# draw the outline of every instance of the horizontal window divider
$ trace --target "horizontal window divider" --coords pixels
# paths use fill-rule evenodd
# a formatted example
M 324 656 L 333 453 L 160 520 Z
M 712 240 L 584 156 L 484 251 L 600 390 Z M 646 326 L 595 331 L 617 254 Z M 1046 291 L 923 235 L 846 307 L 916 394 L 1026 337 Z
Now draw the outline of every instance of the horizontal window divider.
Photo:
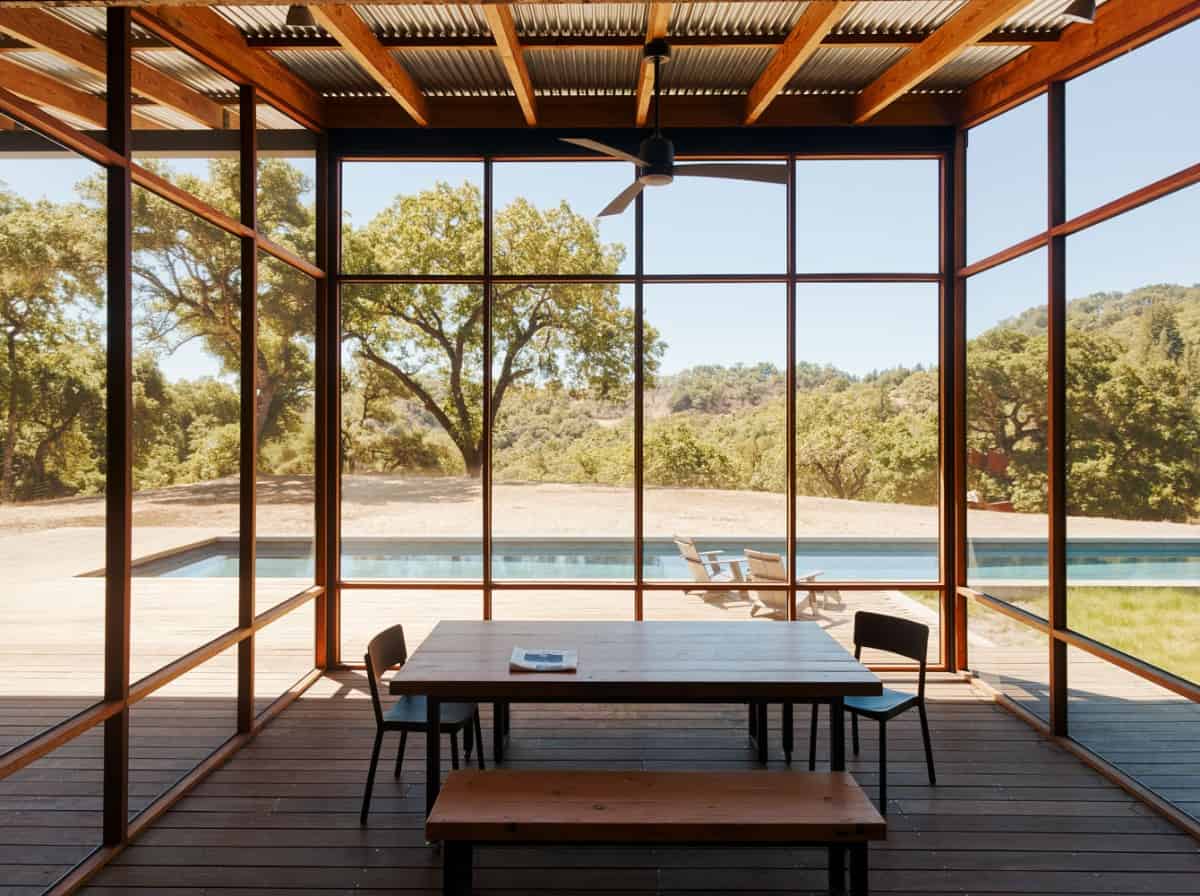
M 127 163 L 125 157 L 114 151 L 110 147 L 44 111 L 36 105 L 5 89 L 0 87 L 0 111 L 39 134 L 101 165 L 124 167 Z
M 578 580 L 558 582 L 543 580 L 502 579 L 493 581 L 488 587 L 494 591 L 538 590 L 542 591 L 571 590 L 633 591 L 637 586 L 633 581 L 613 580 L 598 580 L 594 581 Z
M 484 276 L 480 274 L 446 275 L 422 274 L 418 275 L 374 273 L 351 273 L 341 272 L 334 277 L 341 284 L 402 284 L 406 283 L 419 284 L 443 284 L 452 285 L 465 284 L 484 285 Z
M 326 276 L 325 271 L 314 263 L 298 255 L 291 250 L 259 234 L 256 238 L 256 244 L 259 249 L 274 257 L 284 263 L 316 280 L 323 280 Z
M 1048 634 L 1050 630 L 1048 621 L 1039 617 L 1032 613 L 1006 601 L 961 585 L 957 590 L 958 594 L 979 603 L 1028 626 Z
M 231 216 L 217 209 L 166 179 L 133 162 L 130 167 L 133 182 L 147 190 L 206 221 L 216 227 L 238 237 L 256 237 L 255 231 Z
M 1033 252 L 1048 245 L 1051 234 L 1047 232 L 1041 232 L 977 261 L 960 268 L 956 276 L 966 278 L 976 275 Z
M 123 702 L 118 700 L 110 701 L 101 700 L 71 717 L 37 734 L 0 755 L 0 780 L 18 771 L 102 723 L 122 710 Z
M 1072 218 L 1050 229 L 1050 236 L 1068 236 L 1115 217 L 1200 182 L 1200 162 L 1151 183 L 1141 188 Z
M 672 591 L 696 589 L 699 584 L 693 580 L 645 580 L 638 582 L 631 580 L 576 580 L 552 581 L 497 580 L 488 585 L 479 580 L 360 580 L 340 581 L 340 588 L 347 590 L 445 590 L 476 591 L 488 588 L 495 591 L 518 590 L 623 590 Z M 852 591 L 895 590 L 944 591 L 946 587 L 938 582 L 910 582 L 832 581 L 798 582 L 791 586 L 786 582 L 752 582 L 748 580 L 739 582 L 704 582 L 704 590 L 717 591 L 735 591 L 746 590 L 783 591 L 792 588 L 799 591 L 843 590 Z
M 304 590 L 256 615 L 253 620 L 252 631 L 257 632 L 300 607 L 319 597 L 326 592 L 324 586 L 314 585 Z
M 940 283 L 944 276 L 939 273 L 867 272 L 842 273 L 830 272 L 805 273 L 793 274 L 793 280 L 798 283 Z
M 671 274 L 644 274 L 641 279 L 645 284 L 736 284 L 775 283 L 786 284 L 789 278 L 786 273 L 712 274 Z
M 1166 671 L 1115 648 L 1070 629 L 1057 629 L 1052 633 L 1055 639 L 1102 659 L 1126 671 L 1193 702 L 1200 702 L 1200 685 Z
M 519 284 L 556 283 L 610 284 L 632 284 L 636 282 L 636 276 L 632 274 L 566 274 L 544 273 L 492 275 L 490 279 L 495 283 Z

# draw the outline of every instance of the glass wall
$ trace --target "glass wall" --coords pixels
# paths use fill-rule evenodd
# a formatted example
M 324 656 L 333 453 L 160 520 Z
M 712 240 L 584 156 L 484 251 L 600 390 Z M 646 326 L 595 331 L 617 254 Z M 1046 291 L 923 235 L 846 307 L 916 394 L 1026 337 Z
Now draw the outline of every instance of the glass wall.
M 967 241 L 971 258 L 1002 251 L 1013 260 L 967 271 L 967 463 L 968 574 L 970 586 L 1046 620 L 1049 626 L 979 604 L 969 607 L 968 650 L 972 667 L 998 689 L 1186 813 L 1198 814 L 1194 794 L 1165 769 L 1189 766 L 1186 746 L 1200 717 L 1200 609 L 1200 482 L 1198 377 L 1200 293 L 1195 220 L 1200 213 L 1195 120 L 1166 110 L 1199 94 L 1194 61 L 1200 42 L 1200 26 L 1193 23 L 1052 89 L 1050 97 L 1021 106 L 970 132 Z M 1047 196 L 1063 191 L 1066 217 L 1033 226 Z M 1065 550 L 1057 568 L 1046 541 L 1065 530 Z M 1063 519 L 1047 516 L 1056 489 L 1065 497 Z M 1061 581 L 1065 606 L 1053 607 L 1047 584 Z M 1051 694 L 1049 669 L 1056 658 L 1066 665 Z M 1055 466 L 1052 432 L 1062 433 L 1063 462 Z M 1063 152 L 1048 168 L 1042 155 L 1049 146 Z M 1062 179 L 1044 186 L 1047 169 Z
M 342 510 L 343 650 L 354 661 L 381 623 L 360 630 L 372 608 L 408 592 L 424 595 L 430 619 L 461 610 L 450 596 L 458 583 L 482 586 L 493 619 L 635 618 L 676 619 L 786 619 L 789 590 L 799 594 L 799 614 L 848 637 L 852 612 L 869 607 L 921 620 L 932 628 L 931 658 L 940 658 L 939 434 L 940 344 L 940 168 L 939 159 L 801 160 L 747 160 L 746 165 L 796 169 L 797 201 L 790 209 L 784 184 L 681 177 L 667 189 L 647 191 L 621 215 L 596 215 L 630 181 L 629 166 L 601 161 L 343 162 L 342 369 Z M 861 322 L 885 315 L 903 327 L 867 340 Z M 563 583 L 554 591 L 517 587 L 524 582 Z M 789 517 L 797 514 L 796 552 L 788 545 Z M 788 248 L 789 216 L 796 218 L 796 253 Z M 629 586 L 608 591 L 587 586 L 600 581 Z M 794 354 L 796 396 L 787 393 Z M 786 466 L 793 439 L 798 466 Z

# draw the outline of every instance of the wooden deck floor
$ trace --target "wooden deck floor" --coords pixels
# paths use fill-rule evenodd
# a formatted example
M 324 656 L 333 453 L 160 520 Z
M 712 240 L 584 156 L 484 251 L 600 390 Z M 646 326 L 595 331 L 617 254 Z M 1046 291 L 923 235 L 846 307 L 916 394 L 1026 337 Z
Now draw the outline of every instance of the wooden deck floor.
M 873 851 L 872 892 L 939 894 L 1200 894 L 1200 853 L 1195 842 L 959 680 L 931 684 L 931 719 L 940 783 L 935 789 L 926 784 L 916 718 L 896 721 L 890 733 L 890 837 Z M 176 896 L 373 892 L 438 893 L 437 854 L 422 843 L 422 740 L 415 737 L 401 783 L 380 774 L 369 828 L 359 828 L 357 814 L 373 728 L 362 675 L 345 672 L 320 681 L 256 740 L 170 812 L 84 891 L 95 896 L 136 893 Z M 480 893 L 601 894 L 805 892 L 820 885 L 820 854 L 806 850 L 609 849 L 579 850 L 508 849 L 483 851 L 478 861 Z M 754 770 L 740 707 L 674 707 L 516 706 L 513 712 L 512 766 Z M 873 795 L 876 783 L 874 731 L 866 726 L 862 755 L 850 768 Z M 183 728 L 164 740 L 159 760 L 169 765 L 203 724 L 193 712 Z M 6 846 L 8 860 L 35 861 L 47 851 L 34 827 L 21 832 L 25 852 Z M 61 824 L 73 813 L 63 781 L 93 779 L 83 765 L 42 785 L 64 789 Z M 783 769 L 777 731 L 772 734 L 772 765 Z M 34 893 L 34 888 L 0 885 L 0 893 Z M 0 840 L 13 843 L 11 822 Z

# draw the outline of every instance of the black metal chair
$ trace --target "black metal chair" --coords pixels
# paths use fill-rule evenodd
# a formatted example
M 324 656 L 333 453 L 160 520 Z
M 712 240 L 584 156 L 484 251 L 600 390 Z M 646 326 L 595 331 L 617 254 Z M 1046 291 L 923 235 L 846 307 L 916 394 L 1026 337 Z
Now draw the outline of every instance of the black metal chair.
M 887 815 L 887 721 L 914 707 L 918 710 L 923 738 L 929 784 L 936 785 L 936 778 L 925 704 L 925 688 L 929 626 L 898 617 L 864 611 L 855 613 L 853 638 L 856 659 L 860 659 L 864 647 L 892 653 L 919 662 L 918 694 L 885 688 L 880 696 L 844 698 L 845 708 L 851 720 L 853 754 L 859 755 L 858 717 L 862 716 L 879 722 L 879 812 Z M 815 769 L 815 746 L 820 704 L 813 704 L 810 738 L 809 769 Z M 785 706 L 785 738 L 790 727 L 790 706 Z
M 402 696 L 392 705 L 385 709 L 380 696 L 380 676 L 390 668 L 403 665 L 408 658 L 402 625 L 395 625 L 380 633 L 371 640 L 365 656 L 366 667 L 377 728 L 360 816 L 360 824 L 366 825 L 373 788 L 375 774 L 385 731 L 399 731 L 400 741 L 395 762 L 394 777 L 399 779 L 409 732 L 430 734 L 427 729 L 427 705 L 424 696 Z M 478 767 L 484 769 L 482 731 L 477 705 L 468 703 L 442 703 L 441 708 L 440 733 L 449 734 L 453 769 L 459 769 L 458 733 L 463 732 L 465 757 L 469 762 L 473 747 L 477 746 Z

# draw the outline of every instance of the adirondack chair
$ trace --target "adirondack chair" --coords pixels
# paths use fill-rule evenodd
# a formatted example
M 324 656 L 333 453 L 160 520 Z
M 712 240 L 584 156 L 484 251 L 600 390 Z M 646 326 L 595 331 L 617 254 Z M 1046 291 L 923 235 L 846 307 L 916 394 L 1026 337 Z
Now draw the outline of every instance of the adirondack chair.
M 782 555 L 747 549 L 745 553 L 751 582 L 787 584 L 788 578 Z M 755 616 L 761 611 L 786 615 L 787 591 L 750 590 L 752 604 L 751 615 Z M 808 606 L 814 618 L 819 618 L 817 603 L 817 589 L 810 589 L 805 592 L 806 597 L 797 600 Z M 797 580 L 802 583 L 813 583 L 823 572 L 819 570 L 806 573 Z
M 720 558 L 724 551 L 718 550 L 699 551 L 693 538 L 675 535 L 673 540 L 696 583 L 705 586 L 712 583 L 739 582 L 743 580 L 740 558 Z M 709 588 L 688 590 L 688 594 L 708 595 Z

